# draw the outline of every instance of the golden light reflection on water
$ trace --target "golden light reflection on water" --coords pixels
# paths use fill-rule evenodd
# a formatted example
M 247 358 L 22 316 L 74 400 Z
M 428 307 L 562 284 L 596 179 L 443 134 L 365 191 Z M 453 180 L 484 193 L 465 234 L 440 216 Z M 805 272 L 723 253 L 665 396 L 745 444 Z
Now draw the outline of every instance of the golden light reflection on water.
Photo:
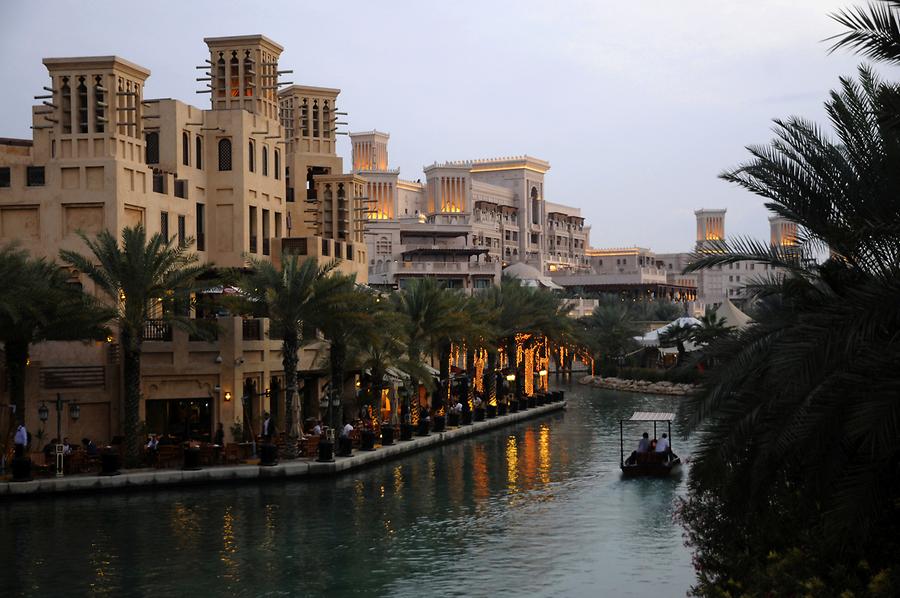
M 534 428 L 528 428 L 525 432 L 523 446 L 523 488 L 528 489 L 533 488 L 537 477 L 538 457 L 536 434 Z
M 278 505 L 270 503 L 265 505 L 264 509 L 265 527 L 265 532 L 264 539 L 261 546 L 266 549 L 273 549 L 275 546 L 276 533 L 277 527 L 277 517 Z
M 518 492 L 517 484 L 518 478 L 518 450 L 515 436 L 508 436 L 506 446 L 507 470 L 507 486 L 510 492 Z
M 222 531 L 222 547 L 220 553 L 220 559 L 225 569 L 224 578 L 230 581 L 238 581 L 239 577 L 238 573 L 239 569 L 234 556 L 238 551 L 234 528 L 235 518 L 232 512 L 232 506 L 226 506 L 223 516 Z
M 538 451 L 539 457 L 539 473 L 542 485 L 549 484 L 550 480 L 551 459 L 550 442 L 550 427 L 546 424 L 541 424 L 539 434 L 539 447 Z
M 474 446 L 473 468 L 474 490 L 474 496 L 480 499 L 484 499 L 488 497 L 490 492 L 489 485 L 489 479 L 487 467 L 487 459 L 485 450 L 483 445 L 479 444 Z
M 201 518 L 197 516 L 193 509 L 186 507 L 182 502 L 175 502 L 172 507 L 171 522 L 172 528 L 175 533 L 173 534 L 178 540 L 180 546 L 186 550 L 190 550 L 196 547 L 199 535 L 199 522 Z
M 92 594 L 115 594 L 115 572 L 113 566 L 113 562 L 116 557 L 109 552 L 105 542 L 100 542 L 96 541 L 91 543 L 90 550 L 90 562 L 95 576 L 89 585 Z M 99 539 L 106 540 L 105 536 Z

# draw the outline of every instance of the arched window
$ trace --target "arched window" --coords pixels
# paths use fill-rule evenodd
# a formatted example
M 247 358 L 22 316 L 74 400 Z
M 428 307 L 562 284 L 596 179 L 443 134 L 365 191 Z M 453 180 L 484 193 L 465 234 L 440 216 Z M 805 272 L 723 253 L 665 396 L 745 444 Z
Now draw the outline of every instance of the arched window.
M 278 149 L 274 149 L 274 173 L 275 179 L 280 179 L 280 153 Z
M 200 136 L 195 137 L 195 167 L 198 169 L 202 169 L 203 155 L 202 140 Z
M 253 95 L 253 89 L 251 83 L 251 77 L 254 72 L 253 63 L 250 51 L 246 49 L 244 60 L 244 95 L 249 97 Z
M 190 149 L 189 134 L 186 132 L 182 132 L 182 155 L 184 165 L 189 166 L 190 164 Z
M 230 171 L 232 168 L 232 147 L 231 140 L 227 138 L 219 139 L 218 146 L 218 171 Z
M 232 57 L 229 64 L 230 86 L 230 95 L 233 97 L 240 97 L 239 62 L 235 52 L 232 52 Z
M 255 147 L 254 143 L 251 139 L 248 143 L 248 167 L 250 172 L 255 172 Z
M 79 133 L 88 133 L 88 100 L 87 87 L 85 83 L 84 77 L 79 77 L 79 84 L 77 88 L 78 114 L 78 123 Z
M 147 164 L 159 164 L 159 134 L 156 132 L 148 132 L 145 136 L 145 160 Z
M 532 187 L 530 197 L 531 195 L 532 223 L 536 224 L 540 224 L 540 208 L 538 191 L 536 187 Z
M 268 176 L 268 153 L 267 148 L 265 145 L 262 149 L 262 176 Z
M 376 253 L 379 255 L 383 255 L 390 254 L 392 249 L 392 243 L 387 237 L 383 236 L 378 239 L 376 243 Z
M 307 99 L 303 99 L 300 115 L 301 134 L 305 137 L 309 136 L 309 112 L 308 103 Z
M 105 90 L 102 85 L 102 76 L 95 76 L 94 95 L 95 108 L 94 131 L 102 134 L 105 130 L 105 125 L 106 121 L 104 103 L 105 105 Z
M 68 77 L 63 77 L 61 89 L 62 105 L 62 118 L 63 134 L 72 134 L 71 90 Z
M 323 102 L 322 114 L 323 112 L 323 127 L 324 125 L 323 137 L 328 138 L 332 138 L 332 131 L 335 127 L 332 126 L 330 114 L 329 104 L 327 100 Z
M 314 100 L 312 108 L 313 132 L 312 137 L 320 137 L 320 122 L 318 102 Z
M 217 97 L 226 97 L 226 64 L 223 53 L 220 52 L 216 68 L 216 93 Z

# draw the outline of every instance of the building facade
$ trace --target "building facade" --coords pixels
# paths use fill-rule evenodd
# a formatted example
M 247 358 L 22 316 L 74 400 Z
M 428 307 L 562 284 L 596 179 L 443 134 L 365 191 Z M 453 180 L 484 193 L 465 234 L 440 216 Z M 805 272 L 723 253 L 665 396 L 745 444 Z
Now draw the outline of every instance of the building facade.
M 144 87 L 151 71 L 116 56 L 44 59 L 49 79 L 32 114 L 32 140 L 0 139 L 0 243 L 17 242 L 34 256 L 56 258 L 61 248 L 87 253 L 82 237 L 141 223 L 149 233 L 190 240 L 201 261 L 221 267 L 243 267 L 249 257 L 278 262 L 285 252 L 338 262 L 339 268 L 366 283 L 369 261 L 362 229 L 366 219 L 366 180 L 344 171 L 334 148 L 338 90 L 283 85 L 279 68 L 280 45 L 261 35 L 206 38 L 209 54 L 197 69 L 211 106 L 205 110 L 177 100 L 145 98 Z M 233 424 L 247 420 L 257 432 L 263 410 L 283 414 L 283 377 L 280 340 L 269 337 L 267 320 L 237 318 L 219 313 L 219 337 L 213 342 L 201 341 L 154 321 L 144 331 L 141 416 L 150 432 L 167 433 L 180 425 L 185 433 L 207 438 L 218 421 L 229 431 Z M 26 417 L 30 429 L 38 430 L 37 407 L 40 401 L 55 399 L 57 392 L 80 402 L 82 416 L 65 435 L 107 440 L 121 433 L 121 383 L 117 339 L 113 336 L 105 343 L 44 343 L 31 349 Z M 327 355 L 326 343 L 313 343 L 300 350 L 301 398 L 307 408 L 317 409 Z M 79 278 L 87 292 L 96 292 L 89 279 Z
M 582 271 L 588 267 L 585 251 L 588 245 L 590 229 L 585 225 L 579 209 L 545 201 L 544 179 L 551 166 L 547 162 L 530 156 L 438 163 L 424 167 L 424 180 L 401 180 L 399 170 L 389 168 L 388 134 L 377 131 L 351 133 L 354 172 L 367 181 L 368 219 L 365 236 L 368 249 L 370 284 L 384 288 L 400 288 L 415 278 L 434 277 L 448 287 L 470 291 L 499 283 L 502 268 L 513 263 L 527 263 L 542 272 Z

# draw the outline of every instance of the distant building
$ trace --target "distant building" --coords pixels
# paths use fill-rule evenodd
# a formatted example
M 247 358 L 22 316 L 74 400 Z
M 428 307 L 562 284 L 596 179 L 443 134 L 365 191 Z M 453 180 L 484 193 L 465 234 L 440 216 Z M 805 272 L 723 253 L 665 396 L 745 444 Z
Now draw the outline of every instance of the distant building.
M 369 211 L 365 235 L 369 258 L 369 281 L 371 285 L 386 288 L 402 288 L 408 281 L 423 277 L 434 277 L 447 287 L 469 291 L 499 283 L 502 268 L 513 263 L 527 263 L 541 273 L 587 271 L 586 249 L 590 230 L 585 224 L 579 209 L 548 202 L 544 195 L 544 176 L 551 166 L 547 162 L 529 156 L 437 163 L 424 167 L 425 181 L 401 180 L 399 170 L 388 168 L 388 134 L 376 131 L 351 134 L 354 173 L 366 180 Z

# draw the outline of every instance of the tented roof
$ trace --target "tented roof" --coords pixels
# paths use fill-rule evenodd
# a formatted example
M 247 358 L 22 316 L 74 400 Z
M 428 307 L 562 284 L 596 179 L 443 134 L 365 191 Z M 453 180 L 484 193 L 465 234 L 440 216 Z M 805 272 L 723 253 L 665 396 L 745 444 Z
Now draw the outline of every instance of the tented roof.
M 522 262 L 517 262 L 507 267 L 503 270 L 503 274 L 520 280 L 523 286 L 532 287 L 540 287 L 559 290 L 564 288 L 555 283 L 548 277 L 544 276 L 534 267 Z
M 739 309 L 727 298 L 715 311 L 716 316 L 724 319 L 727 326 L 740 330 L 748 326 L 753 321 L 750 317 Z

